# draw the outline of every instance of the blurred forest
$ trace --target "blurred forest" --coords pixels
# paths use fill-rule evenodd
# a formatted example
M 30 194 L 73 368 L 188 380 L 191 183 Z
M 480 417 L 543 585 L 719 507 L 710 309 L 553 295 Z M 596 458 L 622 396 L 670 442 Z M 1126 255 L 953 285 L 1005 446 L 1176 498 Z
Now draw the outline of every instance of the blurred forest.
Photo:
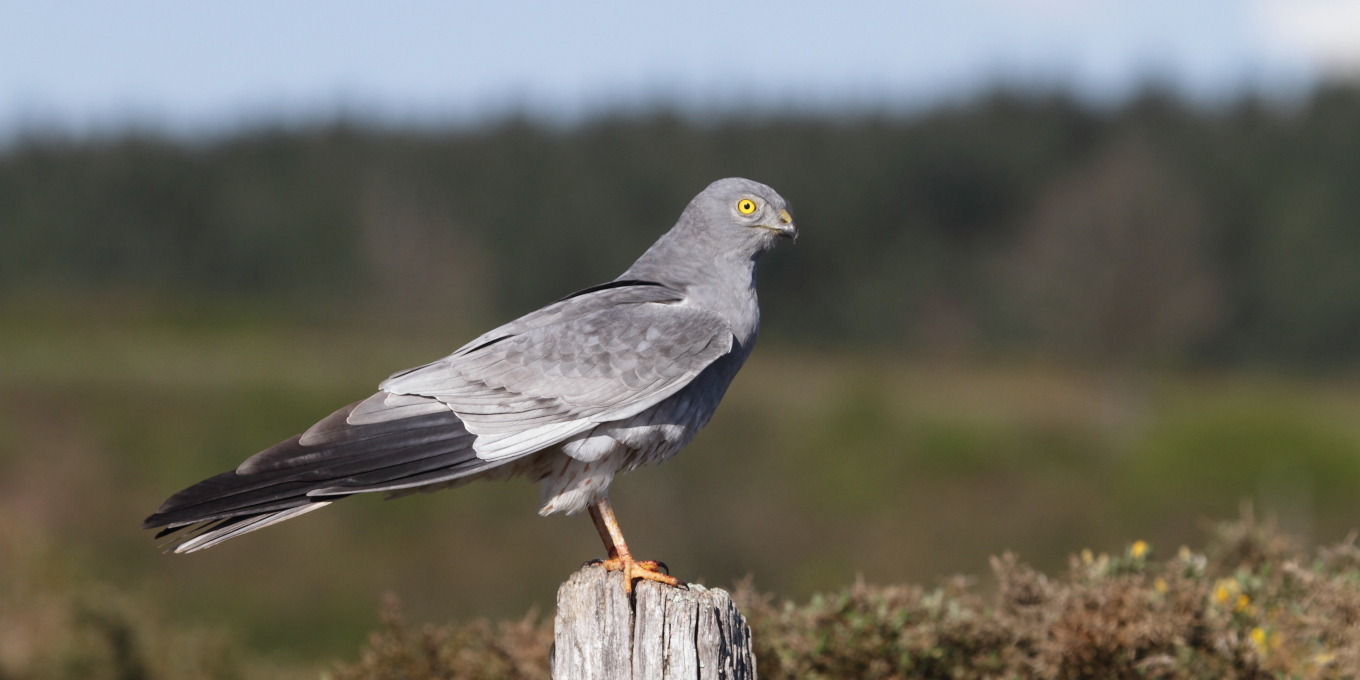
M 385 592 L 396 592 L 411 623 L 550 614 L 557 583 L 603 549 L 586 518 L 534 515 L 538 490 L 526 483 L 484 484 L 391 502 L 361 497 L 192 556 L 163 556 L 137 524 L 173 491 L 228 468 L 371 391 L 387 374 L 443 356 L 487 327 L 621 273 L 712 179 L 738 174 L 769 183 L 790 200 L 802 237 L 768 254 L 760 270 L 763 339 L 707 430 L 672 463 L 618 478 L 610 493 L 636 555 L 666 560 L 680 577 L 724 587 L 747 575 L 779 598 L 838 591 L 861 574 L 871 583 L 932 583 L 954 572 L 975 573 L 1006 549 L 1053 573 L 1083 548 L 1116 553 L 1137 538 L 1165 549 L 1202 544 L 1205 521 L 1234 515 L 1244 498 L 1305 543 L 1335 543 L 1360 522 L 1360 139 L 1360 87 L 1327 87 L 1290 107 L 1249 98 L 1206 109 L 1154 89 L 1116 108 L 1097 108 L 1060 94 L 997 93 L 910 115 L 695 120 L 664 113 L 605 117 L 562 128 L 514 118 L 468 129 L 402 130 L 350 123 L 253 129 L 205 140 L 141 133 L 79 139 L 41 133 L 13 139 L 0 152 L 0 678 L 95 678 L 100 656 L 66 654 L 94 635 L 117 657 L 145 625 L 164 631 L 139 649 L 206 665 L 184 677 L 282 676 L 226 669 L 241 648 L 306 675 L 336 658 L 353 662 Z
M 265 129 L 191 143 L 142 134 L 66 142 L 52 135 L 20 139 L 0 159 L 0 297 L 13 300 L 60 293 L 94 298 L 96 308 L 123 297 L 153 296 L 162 303 L 263 302 L 277 312 L 313 320 L 483 324 L 503 319 L 616 275 L 674 220 L 689 198 L 718 176 L 747 176 L 771 184 L 792 201 L 803 235 L 798 245 L 768 259 L 761 271 L 767 336 L 802 344 L 963 354 L 1018 351 L 1123 363 L 1339 365 L 1360 356 L 1360 161 L 1360 90 L 1335 87 L 1287 111 L 1249 98 L 1214 110 L 1198 110 L 1154 90 L 1115 110 L 1097 110 L 1065 97 L 999 94 L 918 115 L 694 122 L 668 115 L 604 118 L 560 130 L 515 120 L 470 130 L 403 132 L 339 124 L 304 130 Z

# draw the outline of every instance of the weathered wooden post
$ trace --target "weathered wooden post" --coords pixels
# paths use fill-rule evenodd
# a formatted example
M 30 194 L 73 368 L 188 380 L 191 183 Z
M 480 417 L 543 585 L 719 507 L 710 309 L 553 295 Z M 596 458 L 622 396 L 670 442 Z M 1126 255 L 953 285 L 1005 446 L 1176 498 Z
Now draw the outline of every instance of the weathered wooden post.
M 587 565 L 568 579 L 558 591 L 552 671 L 554 680 L 755 680 L 756 674 L 749 627 L 726 591 L 693 585 L 677 588 L 646 580 L 636 581 L 633 600 L 624 592 L 621 572 L 607 572 L 599 565 Z

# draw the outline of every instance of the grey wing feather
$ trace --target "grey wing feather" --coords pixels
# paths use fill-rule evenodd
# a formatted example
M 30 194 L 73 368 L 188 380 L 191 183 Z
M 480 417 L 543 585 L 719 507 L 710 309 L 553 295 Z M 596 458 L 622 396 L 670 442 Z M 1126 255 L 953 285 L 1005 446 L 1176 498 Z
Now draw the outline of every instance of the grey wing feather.
M 679 303 L 683 296 L 662 286 L 611 288 L 561 301 L 482 336 L 443 360 L 392 376 L 379 387 L 387 393 L 431 397 L 449 406 L 477 438 L 474 447 L 479 458 L 490 460 L 526 454 L 580 433 L 592 424 L 631 417 L 679 391 L 713 361 L 732 350 L 732 329 L 719 314 Z
M 359 404 L 346 420 L 349 425 L 373 424 L 450 411 L 447 405 L 426 398 L 380 392 Z M 317 431 L 319 427 L 315 426 L 302 436 L 302 444 L 323 440 L 324 433 Z

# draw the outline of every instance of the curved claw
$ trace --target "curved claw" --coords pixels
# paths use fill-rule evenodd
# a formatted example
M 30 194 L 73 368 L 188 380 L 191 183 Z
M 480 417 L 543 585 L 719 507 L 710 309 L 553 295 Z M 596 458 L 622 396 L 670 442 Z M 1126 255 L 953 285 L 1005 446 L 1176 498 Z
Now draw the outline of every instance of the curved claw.
M 654 572 L 660 570 L 666 575 L 670 575 L 669 567 L 665 562 L 650 560 L 636 562 L 639 566 Z
M 664 568 L 665 564 L 654 561 L 637 561 L 630 558 L 618 558 L 603 560 L 602 565 L 608 571 L 623 571 L 625 578 L 625 592 L 631 594 L 633 589 L 633 581 L 637 579 L 646 579 L 674 587 L 683 587 L 687 584 L 668 574 L 659 573 L 658 567 Z

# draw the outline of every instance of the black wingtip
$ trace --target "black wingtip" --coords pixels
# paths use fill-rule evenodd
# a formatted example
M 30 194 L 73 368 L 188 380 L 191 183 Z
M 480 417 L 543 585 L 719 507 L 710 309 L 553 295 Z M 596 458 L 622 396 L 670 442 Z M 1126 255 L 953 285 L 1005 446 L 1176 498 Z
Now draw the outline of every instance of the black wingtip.
M 174 527 L 167 527 L 158 532 L 153 538 L 153 540 L 157 540 L 185 528 L 185 526 L 178 526 Z M 149 526 L 143 525 L 144 529 L 156 528 Z

